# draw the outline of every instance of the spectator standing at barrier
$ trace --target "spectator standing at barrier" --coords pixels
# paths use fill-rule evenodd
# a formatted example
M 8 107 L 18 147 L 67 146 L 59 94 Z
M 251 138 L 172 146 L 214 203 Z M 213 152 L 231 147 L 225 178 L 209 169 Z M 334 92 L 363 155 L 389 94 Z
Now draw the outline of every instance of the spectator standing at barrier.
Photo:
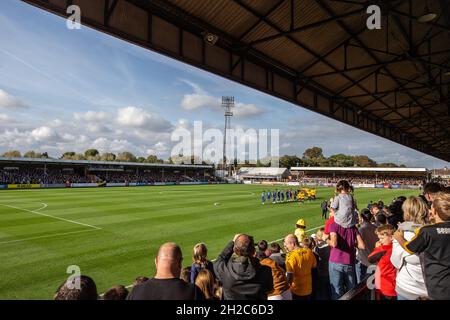
M 303 218 L 300 218 L 296 223 L 296 227 L 295 232 L 294 232 L 297 238 L 299 243 L 303 242 L 306 236 L 306 226 L 305 222 Z
M 212 272 L 213 277 L 215 277 L 213 266 L 213 263 L 207 259 L 207 248 L 205 244 L 203 243 L 199 243 L 194 246 L 193 250 L 192 257 L 193 262 L 190 269 L 190 282 L 195 284 L 195 280 L 199 272 L 205 269 L 210 270 L 208 271 Z
M 317 230 L 316 237 L 316 245 L 313 251 L 316 257 L 317 263 L 317 280 L 315 286 L 315 298 L 318 300 L 330 300 L 330 287 L 329 270 L 329 259 L 331 247 L 327 243 L 325 240 L 324 228 Z
M 273 290 L 273 285 L 272 272 L 269 267 L 261 265 L 259 261 L 255 258 L 255 247 L 253 238 L 245 234 L 236 234 L 232 242 L 231 240 L 218 257 L 214 263 L 214 270 L 218 280 L 223 284 L 223 296 L 225 300 L 266 300 L 268 293 Z
M 350 185 L 348 181 L 344 180 L 340 180 L 336 186 L 336 192 L 337 194 L 333 201 L 330 205 L 331 209 L 334 213 L 334 221 L 339 225 L 345 228 L 350 228 L 356 225 L 358 221 L 358 218 L 356 210 L 356 204 L 354 199 L 352 195 L 353 189 Z
M 311 300 L 312 290 L 312 269 L 317 267 L 316 259 L 312 251 L 308 248 L 301 248 L 299 244 L 298 239 L 295 234 L 288 234 L 284 240 L 284 245 L 287 252 L 286 261 L 287 280 L 290 285 L 290 292 L 291 290 L 293 300 Z
M 391 262 L 397 268 L 396 289 L 398 300 L 415 300 L 422 296 L 428 296 L 422 270 L 421 262 L 419 256 L 415 254 L 410 254 L 400 246 L 397 240 L 394 240 L 391 258 Z M 403 231 L 405 239 L 409 242 L 414 236 L 414 231 L 428 224 L 428 207 L 426 202 L 419 197 L 411 197 L 406 199 L 402 206 L 405 222 L 401 223 L 398 228 Z
M 63 283 L 57 290 L 54 296 L 54 300 L 98 300 L 98 296 L 97 289 L 96 285 L 93 279 L 84 275 L 79 276 L 71 278 Z M 78 282 L 80 287 L 75 286 Z
M 277 262 L 266 255 L 270 255 L 270 249 L 266 249 L 266 253 L 264 256 L 260 255 L 258 257 L 260 260 L 261 265 L 266 266 L 270 268 L 272 272 L 273 283 L 273 287 L 274 287 L 272 291 L 268 293 L 268 300 L 292 300 L 292 295 L 289 289 L 289 285 L 287 281 L 286 274 L 285 270 L 276 263 Z
M 322 217 L 323 219 L 327 219 L 328 207 L 328 202 L 325 200 L 324 200 L 321 205 L 322 213 Z
M 182 252 L 180 247 L 174 243 L 165 243 L 160 247 L 155 261 L 156 267 L 156 274 L 154 278 L 148 280 L 141 284 L 134 287 L 129 295 L 128 294 L 127 300 L 203 300 L 204 297 L 200 289 L 193 284 L 184 281 L 180 279 L 180 275 L 182 267 Z
M 379 300 L 397 300 L 397 295 L 395 290 L 396 282 L 396 275 L 397 271 L 390 260 L 392 252 L 392 242 L 395 229 L 392 225 L 388 224 L 377 228 L 376 232 L 379 240 L 376 244 L 375 248 L 368 257 L 369 263 L 377 263 L 375 274 L 375 286 Z
M 424 226 L 415 230 L 415 236 L 409 241 L 405 240 L 403 230 L 398 230 L 393 236 L 403 248 L 410 254 L 423 254 L 424 277 L 429 297 L 436 300 L 450 300 L 450 193 L 439 192 L 434 197 L 432 204 L 430 215 L 430 220 L 434 218 L 435 224 Z
M 367 269 L 370 265 L 368 258 L 369 254 L 374 250 L 376 242 L 379 240 L 376 234 L 376 227 L 370 223 L 372 217 L 371 213 L 369 209 L 362 209 L 360 215 L 360 224 L 358 230 L 363 240 L 365 245 L 365 249 L 357 249 L 357 261 L 355 266 L 356 270 L 357 283 L 359 283 L 364 279 L 366 275 Z
M 349 228 L 345 228 L 333 222 L 329 227 L 329 238 L 328 243 L 331 247 L 329 263 L 329 273 L 331 288 L 331 298 L 335 300 L 339 299 L 344 293 L 354 288 L 356 284 L 356 274 L 355 270 L 356 256 L 356 252 L 355 247 L 362 250 L 366 248 L 362 239 L 356 227 Z
M 270 255 L 268 257 L 273 260 L 284 270 L 286 270 L 286 266 L 285 262 L 286 256 L 281 250 L 281 248 L 279 244 L 277 243 L 271 243 L 268 249 L 269 250 L 265 253 Z
M 207 269 L 202 269 L 198 274 L 195 281 L 195 285 L 201 290 L 206 300 L 218 300 L 218 298 L 215 293 L 216 287 L 215 280 L 212 272 L 211 272 Z
M 126 298 L 129 292 L 128 291 L 125 286 L 121 285 L 117 285 L 111 288 L 107 291 L 105 293 L 103 296 L 103 300 L 126 300 Z
M 433 201 L 437 193 L 443 191 L 442 185 L 436 182 L 430 182 L 426 184 L 425 184 L 423 192 L 423 194 L 428 202 L 429 206 L 431 206 L 431 204 Z

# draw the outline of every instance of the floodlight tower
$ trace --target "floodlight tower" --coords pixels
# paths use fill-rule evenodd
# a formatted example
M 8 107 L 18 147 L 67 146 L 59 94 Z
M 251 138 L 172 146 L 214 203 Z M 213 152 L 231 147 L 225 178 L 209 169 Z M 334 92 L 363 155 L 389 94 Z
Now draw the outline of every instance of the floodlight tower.
M 223 150 L 223 164 L 222 168 L 223 176 L 222 174 L 223 179 L 225 177 L 226 163 L 227 162 L 226 155 L 227 132 L 228 129 L 231 129 L 231 117 L 233 116 L 233 112 L 232 110 L 234 107 L 234 97 L 228 96 L 223 96 L 222 99 L 222 107 L 224 108 L 225 124 L 224 129 Z

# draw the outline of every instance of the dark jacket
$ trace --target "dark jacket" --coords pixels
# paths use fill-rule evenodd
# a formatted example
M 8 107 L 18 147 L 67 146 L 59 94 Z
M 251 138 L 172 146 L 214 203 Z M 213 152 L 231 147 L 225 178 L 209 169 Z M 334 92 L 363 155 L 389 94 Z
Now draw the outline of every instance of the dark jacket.
M 214 263 L 214 270 L 217 277 L 223 285 L 223 296 L 225 300 L 267 300 L 267 294 L 273 290 L 273 285 L 272 272 L 270 267 L 264 266 L 255 258 L 241 257 L 233 254 L 234 241 L 231 241 L 218 257 Z

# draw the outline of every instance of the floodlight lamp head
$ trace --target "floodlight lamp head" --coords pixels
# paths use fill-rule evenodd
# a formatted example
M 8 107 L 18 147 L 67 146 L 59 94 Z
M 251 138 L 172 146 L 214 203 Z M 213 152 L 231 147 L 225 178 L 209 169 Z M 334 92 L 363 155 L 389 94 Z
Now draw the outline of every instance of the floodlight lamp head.
M 216 44 L 219 38 L 218 36 L 212 33 L 206 31 L 202 33 L 203 37 L 203 39 L 207 44 L 212 45 L 212 46 Z

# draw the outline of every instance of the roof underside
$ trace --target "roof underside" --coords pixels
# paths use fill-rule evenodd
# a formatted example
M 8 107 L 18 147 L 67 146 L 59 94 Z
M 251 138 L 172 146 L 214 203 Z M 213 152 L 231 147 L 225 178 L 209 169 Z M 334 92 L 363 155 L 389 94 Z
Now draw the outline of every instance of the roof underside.
M 23 0 L 65 17 L 67 5 L 74 4 L 80 5 L 84 24 L 131 42 L 252 87 L 366 131 L 450 162 L 450 5 L 448 0 L 394 0 L 390 1 L 324 0 L 151 0 Z M 370 30 L 366 27 L 367 5 L 378 4 L 382 11 L 381 30 Z M 438 17 L 432 22 L 422 23 L 417 20 L 426 10 L 437 13 Z M 211 45 L 203 40 L 208 32 L 218 41 Z

